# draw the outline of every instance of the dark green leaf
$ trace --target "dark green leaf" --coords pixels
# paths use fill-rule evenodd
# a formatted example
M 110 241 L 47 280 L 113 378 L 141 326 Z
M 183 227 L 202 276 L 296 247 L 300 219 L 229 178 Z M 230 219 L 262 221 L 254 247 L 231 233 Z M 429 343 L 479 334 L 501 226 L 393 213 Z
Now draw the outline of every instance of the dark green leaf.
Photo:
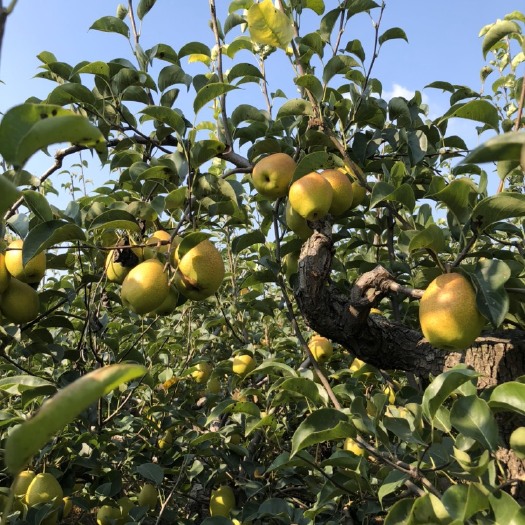
M 492 128 L 498 131 L 499 123 L 499 117 L 497 108 L 487 100 L 483 99 L 474 100 L 464 103 L 459 103 L 452 106 L 443 116 L 439 121 L 440 123 L 451 118 L 462 118 L 472 120 L 486 124 Z
M 107 230 L 114 229 L 112 230 L 121 229 L 129 231 L 140 232 L 140 227 L 136 221 L 135 217 L 129 213 L 123 210 L 109 210 L 104 212 L 94 219 L 88 226 L 88 230 L 102 229 Z
M 401 203 L 411 211 L 415 208 L 415 196 L 412 188 L 409 184 L 405 183 L 395 189 L 391 184 L 381 181 L 374 184 L 370 201 L 370 207 L 372 208 L 384 201 L 393 201 Z
M 176 131 L 179 135 L 184 136 L 186 125 L 183 117 L 176 111 L 170 108 L 158 106 L 148 106 L 140 111 L 140 112 L 162 123 Z
M 402 39 L 408 42 L 408 39 L 404 30 L 398 27 L 394 27 L 387 30 L 381 35 L 380 35 L 378 40 L 380 45 L 389 40 L 396 39 Z
M 112 16 L 105 16 L 100 18 L 93 23 L 90 28 L 91 29 L 97 30 L 105 32 L 112 32 L 120 34 L 128 38 L 130 32 L 129 28 L 123 21 L 116 17 Z
M 3 175 L 0 175 L 0 215 L 4 215 L 4 214 L 13 204 L 17 200 L 19 196 L 19 192 L 14 184 Z
M 175 84 L 184 84 L 188 89 L 191 84 L 193 78 L 184 72 L 182 68 L 178 65 L 174 64 L 174 65 L 167 66 L 160 71 L 158 79 L 158 86 L 161 91 L 164 91 L 166 88 Z
M 136 472 L 145 478 L 153 482 L 157 485 L 161 484 L 164 478 L 164 469 L 157 464 L 151 463 L 140 464 L 136 469 Z
M 478 227 L 482 230 L 486 229 L 491 224 L 512 218 L 525 216 L 525 195 L 512 192 L 502 192 L 486 198 L 477 203 L 472 212 L 472 218 L 478 223 Z
M 276 120 L 291 116 L 297 116 L 304 115 L 309 116 L 313 115 L 313 110 L 312 105 L 309 101 L 302 99 L 291 99 L 286 102 L 280 107 L 276 117 Z
M 32 190 L 23 190 L 24 201 L 26 205 L 41 222 L 51 221 L 53 218 L 53 213 L 51 208 L 45 197 L 40 193 L 36 191 Z
M 409 252 L 411 252 L 420 249 L 430 249 L 437 253 L 444 251 L 446 244 L 445 236 L 442 229 L 435 224 L 430 224 L 429 226 L 412 237 L 409 244 Z
M 323 72 L 323 81 L 326 85 L 335 75 L 339 74 L 344 75 L 348 73 L 352 68 L 361 66 L 353 58 L 346 55 L 338 55 L 331 57 L 325 66 Z
M 255 244 L 265 243 L 266 239 L 264 235 L 261 230 L 254 230 L 254 231 L 243 234 L 233 239 L 232 240 L 231 248 L 233 253 L 236 254 L 240 253 L 243 250 Z
M 216 98 L 227 93 L 228 92 L 238 88 L 230 84 L 218 82 L 214 83 L 211 83 L 204 86 L 199 90 L 194 100 L 193 107 L 195 113 L 198 113 L 202 107 Z
M 157 0 L 140 0 L 140 1 L 137 7 L 137 15 L 140 20 L 142 20 L 146 14 L 150 11 L 155 4 Z
M 467 221 L 471 215 L 471 211 L 470 204 L 473 196 L 477 194 L 478 190 L 475 184 L 471 179 L 466 177 L 454 180 L 439 192 L 428 195 L 428 197 L 438 201 L 444 202 L 450 210 L 457 218 L 462 223 Z
M 380 503 L 382 503 L 383 498 L 388 495 L 396 491 L 400 487 L 404 484 L 408 477 L 408 475 L 404 473 L 400 472 L 396 470 L 391 470 L 387 475 L 383 481 L 381 486 L 378 491 L 378 498 Z

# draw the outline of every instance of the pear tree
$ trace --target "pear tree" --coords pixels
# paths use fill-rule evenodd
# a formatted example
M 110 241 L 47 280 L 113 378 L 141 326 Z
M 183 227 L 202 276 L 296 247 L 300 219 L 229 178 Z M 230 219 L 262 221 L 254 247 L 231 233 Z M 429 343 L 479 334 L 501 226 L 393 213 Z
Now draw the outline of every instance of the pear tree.
M 521 523 L 525 517 L 525 421 L 525 268 L 523 169 L 525 83 L 516 71 L 522 66 L 525 14 L 514 11 L 481 29 L 481 54 L 486 58 L 478 86 L 463 86 L 438 79 L 410 96 L 386 98 L 375 68 L 384 47 L 410 45 L 402 27 L 384 27 L 385 2 L 363 0 L 336 3 L 319 0 L 208 0 L 209 17 L 177 22 L 201 25 L 208 38 L 179 45 L 167 40 L 143 48 L 141 34 L 155 35 L 153 13 L 177 9 L 153 0 L 130 2 L 85 25 L 103 40 L 110 34 L 129 42 L 130 55 L 68 64 L 49 50 L 39 53 L 39 77 L 49 81 L 49 93 L 3 109 L 0 121 L 0 313 L 0 437 L 1 443 L 0 524 L 78 523 L 209 524 L 450 524 Z M 26 473 L 49 480 L 59 496 L 26 498 L 19 481 Z M 446 92 L 449 105 L 438 117 L 423 102 L 422 89 Z M 481 144 L 474 149 L 448 125 L 455 118 L 470 123 Z M 370 48 L 346 30 L 350 24 L 372 18 Z M 16 1 L 0 9 L 0 45 Z M 50 163 L 42 173 L 31 172 L 34 157 Z M 97 173 L 96 183 L 88 184 L 80 173 Z M 72 183 L 60 182 L 65 170 Z

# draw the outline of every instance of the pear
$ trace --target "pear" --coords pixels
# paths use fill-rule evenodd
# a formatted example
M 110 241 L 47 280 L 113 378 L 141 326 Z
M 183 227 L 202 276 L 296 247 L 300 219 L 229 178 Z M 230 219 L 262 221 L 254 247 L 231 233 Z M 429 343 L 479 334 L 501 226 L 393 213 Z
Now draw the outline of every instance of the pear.
M 338 170 L 332 169 L 321 171 L 321 175 L 331 184 L 333 191 L 333 196 L 331 205 L 329 211 L 334 217 L 338 217 L 344 214 L 353 204 L 353 191 L 352 182 L 346 174 Z
M 313 231 L 308 225 L 307 221 L 294 210 L 290 204 L 289 199 L 286 206 L 285 215 L 285 220 L 288 228 L 292 231 L 299 237 L 304 240 L 308 238 L 312 235 Z
M 27 470 L 19 473 L 16 477 L 13 483 L 12 488 L 14 495 L 18 497 L 24 497 L 30 484 L 37 474 L 31 470 Z
M 24 266 L 22 256 L 22 250 L 24 242 L 22 239 L 17 239 L 8 244 L 8 249 L 5 254 L 5 265 L 10 275 L 25 283 L 32 284 L 39 283 L 44 276 L 46 269 L 46 256 L 45 252 L 41 252 L 31 259 Z
M 296 168 L 296 164 L 293 158 L 284 153 L 275 153 L 265 157 L 256 163 L 252 172 L 252 182 L 256 190 L 262 195 L 272 200 L 286 196 L 291 181 Z
M 311 172 L 295 181 L 291 186 L 289 192 L 289 198 L 290 204 L 294 211 L 306 220 L 311 221 L 319 220 L 327 215 L 332 204 L 333 196 L 333 190 L 331 185 L 325 177 L 315 172 Z
M 211 242 L 206 239 L 191 249 L 179 260 L 175 277 L 174 282 L 178 290 L 187 298 L 198 301 L 203 300 L 212 295 L 216 292 L 222 283 L 225 273 L 225 269 L 221 254 Z
M 59 483 L 53 475 L 49 473 L 40 473 L 35 476 L 28 487 L 25 496 L 25 500 L 28 506 L 31 507 L 41 504 L 48 503 L 53 503 L 53 506 L 58 508 L 63 502 L 63 491 Z
M 432 346 L 448 349 L 464 349 L 470 346 L 479 335 L 486 322 L 476 306 L 476 292 L 466 277 L 458 273 L 447 273 L 439 276 L 430 283 L 420 300 L 419 317 L 420 324 L 423 334 Z
M 191 376 L 195 381 L 197 383 L 206 383 L 208 380 L 213 370 L 212 365 L 207 362 L 203 361 L 198 363 L 194 366 L 194 370 L 191 374 Z
M 127 275 L 122 283 L 121 292 L 121 298 L 124 305 L 138 314 L 146 314 L 160 307 L 169 294 L 170 289 L 167 272 L 164 271 L 164 266 L 158 259 L 148 259 L 134 267 Z
M 308 344 L 309 349 L 316 361 L 320 363 L 324 363 L 332 357 L 333 353 L 333 346 L 330 340 L 322 336 L 316 335 L 311 338 Z
M 210 503 L 210 516 L 219 516 L 228 517 L 232 509 L 235 505 L 235 498 L 232 488 L 226 485 L 222 485 L 211 492 Z
M 158 492 L 155 486 L 151 485 L 153 484 L 146 483 L 142 488 L 138 495 L 137 499 L 139 506 L 143 506 L 147 507 L 151 509 L 155 508 L 158 498 Z
M 0 254 L 0 294 L 4 292 L 7 288 L 9 283 L 10 277 L 10 275 L 6 267 L 5 262 L 5 255 L 1 253 Z
M 121 509 L 111 505 L 106 504 L 100 507 L 97 513 L 96 517 L 97 525 L 112 525 L 118 521 L 121 516 Z
M 257 364 L 255 360 L 251 355 L 247 354 L 241 354 L 234 357 L 232 367 L 234 373 L 240 376 L 244 376 L 246 375 L 256 368 Z
M 11 278 L 7 288 L 2 294 L 0 300 L 0 310 L 5 317 L 10 321 L 16 324 L 24 324 L 33 320 L 38 316 L 40 304 L 38 292 L 28 284 L 22 282 L 15 278 Z

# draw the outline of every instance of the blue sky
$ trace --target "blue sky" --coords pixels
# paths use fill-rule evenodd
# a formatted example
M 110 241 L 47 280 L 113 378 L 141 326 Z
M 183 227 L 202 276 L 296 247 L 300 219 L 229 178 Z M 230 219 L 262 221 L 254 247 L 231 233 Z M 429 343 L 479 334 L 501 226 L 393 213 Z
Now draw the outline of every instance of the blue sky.
M 522 1 L 510 0 L 498 2 L 483 0 L 443 0 L 439 2 L 420 0 L 389 0 L 382 23 L 382 31 L 394 26 L 403 27 L 410 43 L 399 40 L 387 42 L 382 49 L 374 70 L 374 76 L 381 80 L 386 97 L 396 94 L 406 95 L 436 80 L 466 85 L 476 90 L 480 88 L 479 71 L 485 63 L 481 51 L 481 39 L 477 36 L 481 28 L 512 11 L 523 8 Z M 45 50 L 54 53 L 58 60 L 74 65 L 83 60 L 108 60 L 119 57 L 132 58 L 130 46 L 123 36 L 89 30 L 90 25 L 99 17 L 115 14 L 118 1 L 96 0 L 85 2 L 66 0 L 47 0 L 36 7 L 36 2 L 29 0 L 19 0 L 13 14 L 8 18 L 0 65 L 0 110 L 4 111 L 33 95 L 44 98 L 54 86 L 51 82 L 34 78 L 40 64 L 35 55 Z M 182 1 L 178 0 L 157 0 L 157 4 L 144 20 L 141 43 L 146 49 L 160 42 L 169 44 L 176 50 L 189 41 L 203 41 L 211 47 L 213 43 L 213 35 L 208 25 L 209 9 L 207 0 Z M 350 24 L 342 42 L 359 37 L 370 57 L 373 32 L 371 21 L 366 15 L 359 15 Z M 429 89 L 423 92 L 435 115 L 446 110 L 446 96 L 437 90 Z M 474 140 L 473 123 L 454 119 L 454 129 Z M 216 0 L 220 16 L 227 8 L 229 0 Z M 38 177 L 38 170 L 50 164 L 48 159 L 43 159 L 43 164 L 31 163 Z M 337 6 L 336 0 L 325 0 L 327 10 Z

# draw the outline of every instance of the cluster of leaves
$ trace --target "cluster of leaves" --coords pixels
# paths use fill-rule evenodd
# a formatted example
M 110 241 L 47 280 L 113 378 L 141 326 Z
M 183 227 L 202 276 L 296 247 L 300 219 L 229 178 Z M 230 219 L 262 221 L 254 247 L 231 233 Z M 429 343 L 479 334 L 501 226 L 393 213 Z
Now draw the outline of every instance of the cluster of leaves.
M 367 365 L 350 367 L 354 358 L 342 347 L 323 371 L 341 408 L 334 407 L 326 389 L 310 369 L 296 332 L 309 333 L 290 300 L 294 288 L 282 278 L 281 257 L 298 250 L 303 242 L 286 229 L 282 200 L 273 205 L 253 191 L 247 173 L 261 155 L 281 151 L 297 158 L 296 179 L 312 170 L 356 164 L 365 172 L 366 202 L 333 225 L 337 244 L 332 279 L 345 292 L 360 274 L 382 263 L 402 283 L 421 289 L 446 266 L 459 267 L 470 276 L 478 292 L 480 310 L 493 326 L 524 327 L 523 217 L 525 200 L 516 190 L 522 134 L 503 133 L 472 153 L 460 136 L 446 136 L 451 117 L 479 122 L 479 133 L 508 131 L 520 108 L 521 84 L 513 74 L 521 56 L 509 61 L 511 40 L 521 41 L 522 14 L 515 13 L 485 30 L 483 48 L 502 75 L 493 85 L 494 95 L 438 81 L 429 86 L 450 92 L 450 109 L 432 121 L 418 91 L 412 98 L 382 99 L 382 84 L 371 75 L 381 47 L 393 39 L 408 39 L 401 28 L 381 28 L 382 6 L 371 0 L 353 0 L 328 11 L 322 0 L 293 0 L 289 2 L 234 0 L 221 24 L 211 0 L 211 45 L 192 41 L 177 51 L 165 43 L 143 50 L 132 21 L 145 18 L 156 2 L 141 0 L 135 12 L 119 7 L 118 14 L 94 21 L 92 30 L 116 33 L 131 41 L 134 57 L 69 65 L 44 51 L 39 76 L 57 84 L 45 100 L 31 100 L 7 112 L 0 124 L 0 152 L 5 164 L 0 197 L 4 231 L 24 237 L 24 259 L 47 249 L 50 273 L 40 291 L 42 316 L 25 326 L 2 326 L 0 429 L 4 438 L 50 395 L 98 367 L 130 361 L 146 367 L 147 373 L 120 386 L 68 424 L 58 439 L 46 443 L 31 461 L 32 468 L 53 472 L 76 505 L 78 524 L 107 500 L 134 494 L 146 479 L 160 487 L 162 508 L 132 515 L 139 522 L 230 524 L 222 517 L 207 518 L 209 493 L 223 482 L 233 486 L 238 501 L 233 516 L 246 523 L 377 523 L 519 523 L 524 511 L 503 488 L 514 484 L 504 476 L 496 453 L 502 443 L 494 413 L 509 410 L 525 416 L 524 385 L 519 379 L 477 396 L 475 371 L 461 366 L 436 377 L 425 390 L 398 372 L 386 373 Z M 122 307 L 117 287 L 106 280 L 103 269 L 106 251 L 125 237 L 137 245 L 159 227 L 183 236 L 200 231 L 217 239 L 229 272 L 217 296 L 204 302 L 187 302 L 168 317 L 139 317 Z M 80 196 L 72 169 L 71 201 L 60 208 L 47 199 L 64 158 L 87 149 L 94 151 L 112 179 Z M 30 155 L 63 140 L 73 144 L 55 154 L 55 164 L 39 178 L 23 169 Z M 352 19 L 376 17 L 374 50 L 365 50 L 359 40 L 345 41 L 345 27 Z M 511 177 L 511 191 L 488 195 L 488 175 L 478 163 L 493 160 L 514 163 L 498 170 L 502 178 Z M 381 304 L 384 314 L 417 327 L 417 303 L 407 300 Z M 197 362 L 210 361 L 221 387 L 215 393 L 190 378 Z M 260 365 L 245 378 L 232 374 L 231 357 L 240 351 L 253 353 Z M 312 32 L 295 35 L 304 12 L 317 15 Z M 367 451 L 364 456 L 343 450 L 343 439 L 353 437 Z M 189 75 L 185 63 L 198 64 L 203 72 Z M 85 159 L 76 167 L 83 173 L 93 169 Z M 290 79 L 284 79 L 282 60 L 289 61 Z M 36 524 L 43 514 L 29 513 L 26 519 Z M 299 88 L 301 97 L 288 98 L 285 93 Z M 6 493 L 12 477 L 2 473 Z M 249 53 L 250 61 L 239 60 L 240 50 Z M 392 400 L 384 389 L 387 384 L 396 394 Z M 9 523 L 23 521 L 15 511 Z

